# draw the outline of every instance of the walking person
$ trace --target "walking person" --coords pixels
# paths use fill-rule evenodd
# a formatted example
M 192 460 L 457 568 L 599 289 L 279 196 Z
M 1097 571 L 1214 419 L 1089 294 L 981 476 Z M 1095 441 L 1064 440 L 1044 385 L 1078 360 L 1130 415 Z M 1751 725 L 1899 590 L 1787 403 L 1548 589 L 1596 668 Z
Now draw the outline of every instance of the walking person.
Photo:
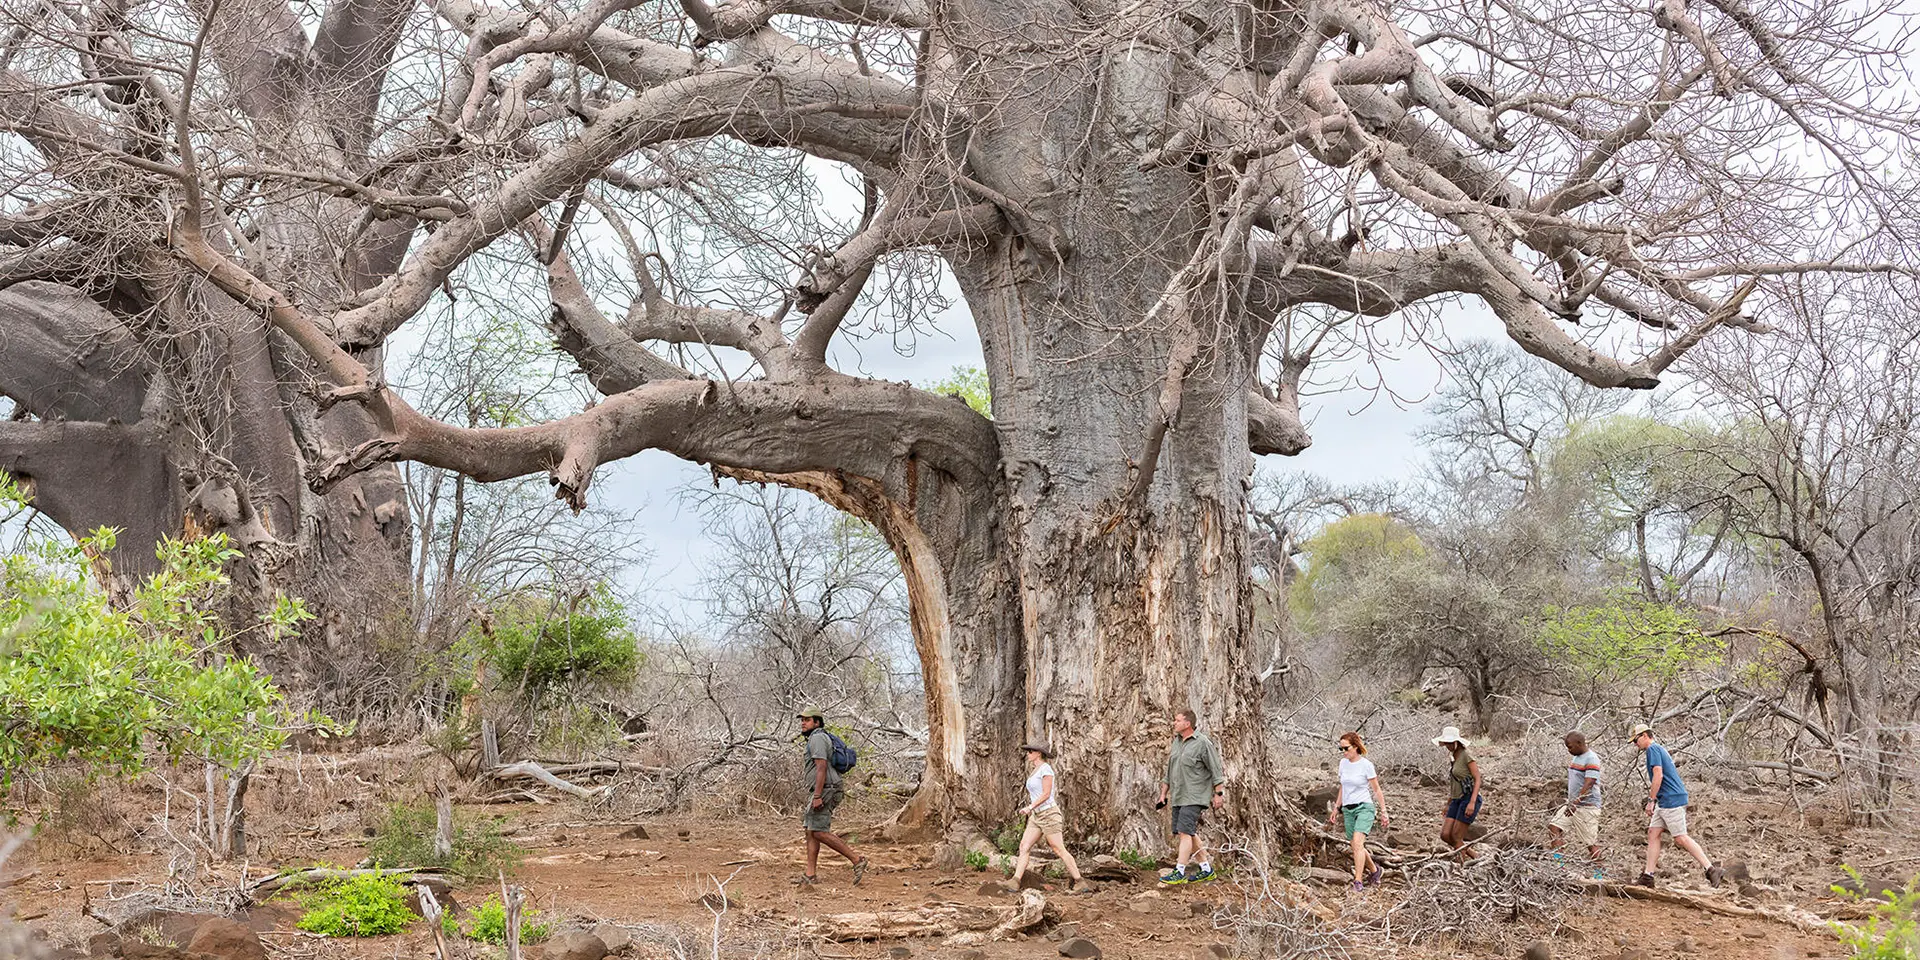
M 1577 730 L 1565 734 L 1564 743 L 1570 757 L 1567 770 L 1566 800 L 1549 821 L 1550 846 L 1559 857 L 1569 833 L 1576 844 L 1585 845 L 1592 866 L 1593 879 L 1603 879 L 1601 850 L 1597 842 L 1602 800 L 1600 759 L 1590 748 L 1584 734 Z
M 1018 890 L 1028 866 L 1031 851 L 1038 839 L 1044 836 L 1049 846 L 1065 866 L 1070 878 L 1070 893 L 1088 892 L 1088 887 L 1073 856 L 1067 850 L 1063 839 L 1064 813 L 1058 801 L 1057 780 L 1050 763 L 1051 751 L 1045 743 L 1027 743 L 1022 746 L 1030 773 L 1025 785 L 1029 802 L 1019 813 L 1028 817 L 1011 882 L 1013 889 Z
M 1182 709 L 1173 716 L 1173 735 L 1165 777 L 1155 809 L 1172 805 L 1172 829 L 1176 839 L 1177 857 L 1175 870 L 1158 878 L 1163 885 L 1205 881 L 1213 877 L 1210 859 L 1199 833 L 1203 813 L 1209 808 L 1218 809 L 1223 803 L 1224 767 L 1215 743 L 1196 730 L 1197 714 L 1191 709 Z M 1197 873 L 1188 877 L 1187 866 L 1190 861 L 1197 863 Z
M 843 796 L 842 775 L 833 765 L 834 739 L 826 730 L 822 713 L 818 709 L 808 708 L 797 714 L 805 741 L 805 783 L 809 797 L 803 818 L 807 859 L 806 872 L 795 880 L 803 889 L 817 883 L 817 864 L 820 848 L 824 845 L 848 860 L 853 868 L 853 885 L 859 885 L 868 867 L 869 858 L 855 853 L 844 840 L 832 832 L 832 816 Z
M 1482 801 L 1480 766 L 1467 749 L 1468 744 L 1456 726 L 1446 726 L 1432 744 L 1446 747 L 1452 759 L 1449 776 L 1449 798 L 1443 817 L 1441 837 L 1461 858 L 1477 855 L 1465 846 L 1468 829 L 1480 812 Z
M 1340 735 L 1338 744 L 1341 754 L 1338 768 L 1339 808 L 1329 811 L 1329 826 L 1343 826 L 1352 848 L 1354 878 L 1351 889 L 1357 892 L 1380 881 L 1383 872 L 1365 847 L 1367 837 L 1377 823 L 1383 827 L 1390 823 L 1374 763 L 1365 758 L 1366 748 L 1359 732 L 1350 731 Z
M 1654 872 L 1661 856 L 1661 832 L 1670 833 L 1675 844 L 1690 854 L 1703 871 L 1707 881 L 1716 886 L 1721 885 L 1725 872 L 1713 863 L 1702 847 L 1688 835 L 1687 814 L 1688 793 L 1669 752 L 1655 740 L 1650 727 L 1643 723 L 1632 727 L 1630 741 L 1644 753 L 1649 781 L 1648 796 L 1643 804 L 1649 817 L 1645 867 L 1637 882 L 1644 887 L 1654 887 Z

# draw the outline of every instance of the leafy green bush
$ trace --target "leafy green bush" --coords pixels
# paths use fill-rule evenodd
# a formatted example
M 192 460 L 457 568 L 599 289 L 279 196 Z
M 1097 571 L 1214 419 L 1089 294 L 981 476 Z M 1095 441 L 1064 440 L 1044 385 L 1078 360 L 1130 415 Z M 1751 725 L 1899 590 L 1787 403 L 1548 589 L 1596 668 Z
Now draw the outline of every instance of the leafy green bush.
M 94 561 L 113 547 L 113 531 L 102 529 L 73 543 L 41 542 L 0 559 L 0 730 L 0 791 L 19 771 L 59 761 L 78 761 L 92 773 L 138 774 L 156 752 L 175 762 L 189 755 L 234 769 L 279 747 L 297 720 L 269 679 L 249 662 L 228 655 L 232 639 L 212 613 L 228 582 L 221 568 L 238 555 L 224 536 L 164 543 L 157 549 L 162 569 L 137 588 L 125 610 L 113 608 L 90 576 Z M 284 599 L 257 628 L 276 638 L 309 617 L 300 602 Z M 26 503 L 18 487 L 0 475 L 0 517 Z
M 1139 870 L 1148 871 L 1158 870 L 1159 859 L 1132 848 L 1116 852 L 1115 857 L 1120 861 Z
M 1601 603 L 1546 610 L 1539 628 L 1539 647 L 1576 681 L 1599 690 L 1621 683 L 1650 680 L 1670 684 L 1688 670 L 1717 666 L 1722 660 L 1722 645 L 1706 635 L 1693 615 L 1675 605 L 1647 600 L 1631 587 L 1611 590 Z
M 487 898 L 473 913 L 465 933 L 471 939 L 495 945 L 505 945 L 506 918 L 504 904 L 496 896 Z M 520 940 L 522 944 L 535 943 L 546 939 L 550 932 L 550 924 L 536 921 L 539 912 L 530 907 L 524 909 L 521 920 Z
M 968 867 L 977 872 L 984 871 L 990 863 L 988 855 L 979 851 L 969 850 L 964 853 L 964 862 Z
M 995 848 L 1005 855 L 1017 855 L 1026 824 L 1024 820 L 1017 818 L 1004 824 L 996 831 L 991 840 Z
M 436 868 L 468 878 L 489 877 L 518 865 L 522 852 L 518 846 L 500 834 L 497 822 L 472 818 L 455 811 L 451 857 L 435 856 L 434 839 L 437 829 L 437 816 L 431 808 L 396 803 L 389 810 L 368 850 L 368 857 L 381 867 Z
M 409 907 L 401 877 L 366 874 L 325 884 L 318 890 L 299 897 L 306 911 L 297 923 L 298 929 L 333 937 L 356 936 L 377 936 L 399 932 L 420 919 Z
M 638 640 L 628 623 L 627 612 L 609 590 L 602 588 L 568 609 L 556 610 L 539 598 L 525 597 L 511 599 L 494 608 L 491 619 L 468 635 L 464 643 L 472 654 L 491 663 L 497 674 L 499 689 L 519 693 L 528 703 L 546 703 L 563 683 L 574 681 L 616 682 L 632 678 L 640 663 Z
M 1856 899 L 1882 893 L 1892 897 L 1889 901 L 1875 903 L 1865 924 L 1832 923 L 1834 933 L 1851 951 L 1855 960 L 1912 960 L 1920 955 L 1920 876 L 1910 880 L 1903 890 L 1867 891 L 1860 874 L 1849 865 L 1846 870 L 1858 891 L 1837 885 L 1831 888 L 1835 893 Z

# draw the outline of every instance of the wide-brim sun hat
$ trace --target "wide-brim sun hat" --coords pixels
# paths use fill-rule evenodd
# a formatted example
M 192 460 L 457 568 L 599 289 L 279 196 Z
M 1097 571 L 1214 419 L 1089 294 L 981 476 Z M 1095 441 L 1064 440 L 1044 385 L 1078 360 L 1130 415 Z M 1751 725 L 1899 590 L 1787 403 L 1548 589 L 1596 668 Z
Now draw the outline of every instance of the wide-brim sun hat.
M 796 718 L 811 718 L 824 722 L 824 714 L 818 707 L 812 706 L 801 708 L 796 714 Z
M 1023 751 L 1032 751 L 1040 753 L 1043 759 L 1050 759 L 1052 755 L 1052 751 L 1048 745 L 1042 742 L 1028 742 L 1022 744 L 1020 749 Z
M 1436 746 L 1448 743 L 1459 743 L 1464 745 L 1468 743 L 1457 727 L 1449 726 L 1443 728 L 1439 737 L 1434 738 L 1431 742 Z
M 1627 739 L 1630 742 L 1637 739 L 1641 734 L 1652 734 L 1652 729 L 1647 723 L 1637 723 L 1631 729 Z

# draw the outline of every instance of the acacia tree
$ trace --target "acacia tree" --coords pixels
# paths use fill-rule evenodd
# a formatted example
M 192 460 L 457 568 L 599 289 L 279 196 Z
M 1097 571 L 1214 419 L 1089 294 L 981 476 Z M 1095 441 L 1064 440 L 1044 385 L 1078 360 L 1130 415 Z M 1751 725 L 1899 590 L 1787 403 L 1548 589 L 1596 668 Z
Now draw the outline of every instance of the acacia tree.
M 654 447 L 744 478 L 801 488 L 875 525 L 902 562 L 931 723 L 926 777 L 901 818 L 1005 815 L 1022 735 L 1056 742 L 1076 815 L 1107 837 L 1145 834 L 1168 712 L 1193 704 L 1222 742 L 1243 814 L 1271 781 L 1250 630 L 1246 496 L 1253 456 L 1304 450 L 1298 386 L 1315 353 L 1343 340 L 1370 343 L 1369 318 L 1402 313 L 1431 324 L 1443 302 L 1484 304 L 1527 351 L 1601 387 L 1651 388 L 1676 359 L 1719 328 L 1759 332 L 1775 278 L 1814 270 L 1881 271 L 1898 255 L 1900 188 L 1875 158 L 1908 142 L 1914 118 L 1867 105 L 1898 53 L 1871 45 L 1890 17 L 1786 0 L 1425 2 L 862 0 L 596 0 L 493 7 L 477 0 L 334 0 L 308 21 L 284 0 L 196 0 L 74 9 L 46 0 L 47 16 L 19 16 L 7 38 L 4 123 L 36 152 L 12 154 L 5 277 L 66 284 L 21 294 L 82 300 L 104 330 L 138 329 L 158 310 L 254 333 L 281 380 L 369 427 L 365 441 L 308 458 L 310 483 L 324 491 L 402 459 L 492 480 L 546 471 L 561 500 L 580 506 L 599 464 Z M 415 315 L 464 291 L 478 264 L 513 261 L 545 277 L 546 321 L 606 401 L 537 427 L 479 430 L 423 417 L 384 385 L 381 347 Z M 927 254 L 950 270 L 983 342 L 992 420 L 953 399 L 835 370 L 836 344 L 873 324 L 856 306 L 923 293 Z M 838 166 L 866 198 L 857 223 L 790 214 L 815 208 L 817 170 Z M 153 305 L 122 302 L 115 280 L 129 274 L 172 294 Z M 702 256 L 715 242 L 756 255 Z

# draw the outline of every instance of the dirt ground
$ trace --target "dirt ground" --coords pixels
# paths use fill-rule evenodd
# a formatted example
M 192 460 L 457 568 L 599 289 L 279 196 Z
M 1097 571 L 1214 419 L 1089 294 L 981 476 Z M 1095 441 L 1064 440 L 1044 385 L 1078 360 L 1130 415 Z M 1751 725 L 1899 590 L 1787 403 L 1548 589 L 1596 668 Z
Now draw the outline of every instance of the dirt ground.
M 1008 907 L 1014 897 L 981 888 L 998 873 L 936 867 L 933 843 L 886 843 L 872 829 L 887 811 L 870 805 L 841 818 L 846 830 L 874 864 L 862 886 L 852 886 L 847 865 L 823 850 L 820 886 L 802 893 L 788 881 L 800 871 L 803 841 L 796 819 L 763 810 L 641 816 L 569 803 L 474 806 L 467 811 L 497 817 L 526 855 L 514 877 L 548 921 L 614 921 L 636 932 L 635 957 L 712 957 L 717 922 L 722 957 L 963 958 L 973 948 L 996 960 L 1058 957 L 1060 943 L 1045 931 L 976 948 L 947 946 L 937 937 L 845 943 L 810 940 L 799 933 L 800 921 L 831 914 L 914 909 L 940 903 Z M 1845 956 L 1837 939 L 1774 921 L 1717 916 L 1683 906 L 1585 895 L 1564 913 L 1558 928 L 1536 922 L 1486 935 L 1439 936 L 1404 943 L 1386 932 L 1405 887 L 1391 877 L 1383 887 L 1356 895 L 1327 880 L 1308 880 L 1317 907 L 1352 934 L 1343 954 L 1352 957 L 1456 958 L 1512 955 L 1536 937 L 1550 944 L 1556 957 L 1705 958 L 1716 960 L 1794 960 Z M 1901 830 L 1843 829 L 1817 803 L 1805 810 L 1771 798 L 1709 787 L 1694 810 L 1695 833 L 1721 861 L 1746 861 L 1754 878 L 1753 903 L 1794 905 L 1831 915 L 1839 906 L 1826 887 L 1842 877 L 1839 863 L 1865 865 L 1869 875 L 1901 880 L 1920 869 L 1920 839 Z M 1145 872 L 1133 883 L 1105 883 L 1089 897 L 1048 891 L 1063 924 L 1100 947 L 1107 958 L 1208 958 L 1243 954 L 1231 917 L 1256 890 L 1258 880 L 1242 870 L 1234 879 L 1160 889 Z M 0 871 L 0 900 L 54 942 L 80 948 L 106 926 L 85 914 L 135 890 L 158 890 L 169 877 L 169 858 L 152 853 L 74 852 L 85 844 L 33 844 Z M 249 878 L 286 866 L 360 861 L 380 800 L 395 784 L 365 776 L 384 762 L 327 781 L 321 797 L 280 797 L 296 784 L 270 781 L 262 791 L 263 821 L 306 807 L 311 819 L 262 824 L 255 832 L 278 834 L 243 865 Z M 353 941 L 327 940 L 294 930 L 295 909 L 271 904 L 255 910 L 252 922 L 275 957 L 384 958 L 432 956 L 432 940 L 422 924 L 409 934 Z M 1402 849 L 1419 849 L 1438 831 L 1439 791 L 1425 786 L 1405 801 L 1391 837 Z M 1615 805 L 1606 818 L 1608 872 L 1617 879 L 1637 874 L 1641 833 Z M 1521 790 L 1484 818 L 1510 842 L 1537 843 L 1545 836 L 1527 810 L 1539 797 Z M 1681 854 L 1669 851 L 1662 887 L 1706 892 L 1706 886 Z M 242 866 L 178 880 L 176 889 L 201 891 L 235 884 Z M 485 883 L 455 889 L 458 904 L 476 905 L 498 886 Z M 1734 903 L 1733 890 L 1709 894 Z M 1316 866 L 1340 868 L 1331 857 Z

